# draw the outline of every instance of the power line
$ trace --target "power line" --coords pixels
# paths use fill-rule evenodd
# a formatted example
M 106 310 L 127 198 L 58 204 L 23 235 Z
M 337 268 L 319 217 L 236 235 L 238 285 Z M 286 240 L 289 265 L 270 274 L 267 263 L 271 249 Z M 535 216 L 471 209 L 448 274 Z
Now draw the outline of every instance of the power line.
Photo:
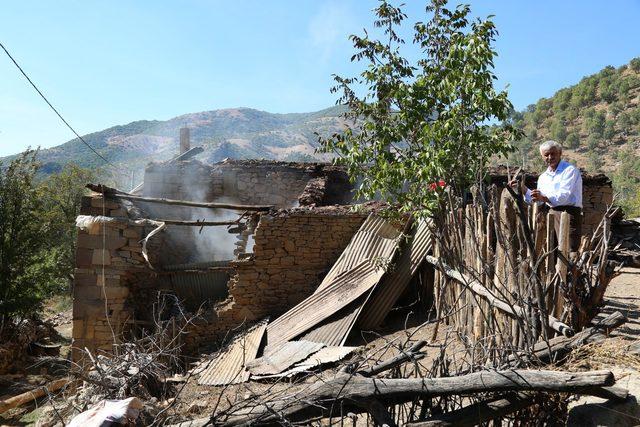
M 33 82 L 13 57 L 8 51 L 4 45 L 0 41 L 0 46 L 18 69 L 31 85 L 48 105 L 56 114 L 69 129 L 75 134 L 77 138 L 81 141 L 94 153 L 105 162 L 113 167 L 122 171 L 126 170 L 117 166 L 103 156 L 80 136 L 70 124 L 64 118 L 58 111 L 49 101 L 40 90 Z

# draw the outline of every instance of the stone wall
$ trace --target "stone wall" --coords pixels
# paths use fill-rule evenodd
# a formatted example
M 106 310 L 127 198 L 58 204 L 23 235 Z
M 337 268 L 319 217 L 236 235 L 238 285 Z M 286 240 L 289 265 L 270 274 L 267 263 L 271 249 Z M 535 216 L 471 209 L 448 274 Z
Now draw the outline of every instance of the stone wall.
M 300 197 L 311 180 L 321 178 L 325 180 L 322 197 L 314 200 L 314 205 L 345 204 L 350 203 L 352 187 L 343 168 L 321 163 L 299 163 L 258 160 L 229 160 L 210 165 L 193 160 L 186 161 L 150 164 L 145 171 L 143 192 L 144 196 L 201 201 L 227 200 L 245 204 L 261 204 L 274 205 L 279 208 L 286 208 L 298 206 Z
M 232 277 L 229 283 L 229 298 L 211 307 L 184 338 L 186 352 L 193 352 L 203 345 L 210 344 L 222 337 L 230 328 L 268 316 L 276 317 L 311 294 L 331 267 L 366 217 L 366 212 L 352 213 L 349 207 L 325 207 L 281 210 L 261 215 L 254 237 L 253 256 L 248 259 L 234 261 Z M 73 346 L 78 349 L 87 348 L 93 352 L 100 351 L 111 352 L 114 341 L 132 332 L 136 324 L 148 324 L 151 320 L 151 302 L 155 300 L 157 291 L 170 288 L 159 270 L 152 271 L 143 259 L 141 241 L 153 228 L 131 225 L 127 213 L 130 207 L 114 200 L 104 200 L 100 194 L 83 198 L 82 214 L 111 216 L 123 220 L 104 224 L 92 232 L 79 230 L 77 244 L 73 313 Z M 148 241 L 148 250 L 155 267 L 166 250 L 166 232 L 162 232 Z M 76 349 L 73 358 L 77 361 L 81 355 Z
M 352 213 L 346 208 L 299 209 L 280 211 L 273 215 L 262 215 L 255 233 L 254 255 L 252 259 L 233 262 L 236 272 L 229 282 L 229 298 L 209 312 L 191 329 L 186 341 L 189 351 L 197 351 L 198 344 L 216 341 L 223 337 L 228 330 L 245 322 L 250 323 L 268 316 L 274 318 L 312 294 L 366 217 L 367 213 Z
M 104 199 L 100 194 L 82 198 L 81 215 L 106 216 L 123 219 L 122 221 L 104 224 L 88 231 L 78 230 L 73 295 L 73 334 L 74 361 L 79 359 L 79 349 L 86 348 L 93 352 L 100 351 L 111 351 L 114 337 L 120 337 L 125 331 L 126 326 L 134 317 L 133 305 L 129 301 L 131 290 L 130 283 L 148 283 L 151 287 L 153 280 L 153 273 L 148 267 L 142 255 L 141 238 L 151 231 L 150 227 L 129 225 L 128 216 L 125 208 L 121 203 L 108 199 Z M 151 244 L 150 252 L 154 252 L 153 245 L 161 245 L 161 237 Z
M 582 234 L 585 236 L 591 236 L 602 219 L 608 207 L 612 206 L 613 200 L 613 190 L 611 181 L 604 175 L 591 175 L 583 174 L 583 219 Z

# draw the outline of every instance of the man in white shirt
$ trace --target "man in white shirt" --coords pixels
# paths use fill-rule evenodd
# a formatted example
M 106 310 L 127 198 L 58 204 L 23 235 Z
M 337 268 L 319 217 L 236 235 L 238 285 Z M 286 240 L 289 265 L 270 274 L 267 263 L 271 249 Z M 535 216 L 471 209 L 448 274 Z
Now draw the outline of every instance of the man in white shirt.
M 562 146 L 554 141 L 546 141 L 540 147 L 540 152 L 548 168 L 539 176 L 536 190 L 526 189 L 525 198 L 526 203 L 536 202 L 549 208 L 551 213 L 555 216 L 555 227 L 557 235 L 559 227 L 561 212 L 568 212 L 570 216 L 570 245 L 572 251 L 577 251 L 579 246 L 581 237 L 582 213 L 582 176 L 578 168 L 561 159 L 562 153 Z M 511 181 L 510 186 L 517 186 L 517 182 Z

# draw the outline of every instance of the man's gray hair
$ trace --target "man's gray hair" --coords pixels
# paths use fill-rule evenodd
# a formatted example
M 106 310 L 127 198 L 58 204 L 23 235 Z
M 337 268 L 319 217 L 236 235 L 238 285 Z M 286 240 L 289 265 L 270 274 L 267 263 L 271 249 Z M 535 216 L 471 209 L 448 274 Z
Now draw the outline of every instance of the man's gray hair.
M 560 152 L 563 150 L 562 145 L 557 142 L 553 140 L 548 140 L 541 144 L 539 148 L 540 152 L 545 151 L 555 148 Z

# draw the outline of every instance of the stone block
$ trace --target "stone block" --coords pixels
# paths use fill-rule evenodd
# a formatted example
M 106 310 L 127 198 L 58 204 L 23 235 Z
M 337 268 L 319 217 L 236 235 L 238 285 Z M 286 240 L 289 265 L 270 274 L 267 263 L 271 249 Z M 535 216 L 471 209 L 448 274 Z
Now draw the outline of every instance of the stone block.
M 92 256 L 93 254 L 91 249 L 84 248 L 78 247 L 75 254 L 75 263 L 76 267 L 86 267 L 91 266 Z
M 102 249 L 94 249 L 93 251 L 92 260 L 92 264 L 95 265 L 111 265 L 111 255 L 109 251 L 110 250 Z
M 141 229 L 139 228 L 128 228 L 124 230 L 123 231 L 123 236 L 128 238 L 137 241 L 141 238 Z
M 118 209 L 120 208 L 120 204 L 112 200 L 108 199 L 104 199 L 101 197 L 97 197 L 99 198 L 92 198 L 90 203 L 91 207 L 102 208 L 104 207 L 107 211 L 113 209 Z
M 91 235 L 83 233 L 78 235 L 77 244 L 77 248 L 102 249 L 117 249 L 127 244 L 128 240 L 127 238 L 116 235 L 107 236 L 97 235 Z

